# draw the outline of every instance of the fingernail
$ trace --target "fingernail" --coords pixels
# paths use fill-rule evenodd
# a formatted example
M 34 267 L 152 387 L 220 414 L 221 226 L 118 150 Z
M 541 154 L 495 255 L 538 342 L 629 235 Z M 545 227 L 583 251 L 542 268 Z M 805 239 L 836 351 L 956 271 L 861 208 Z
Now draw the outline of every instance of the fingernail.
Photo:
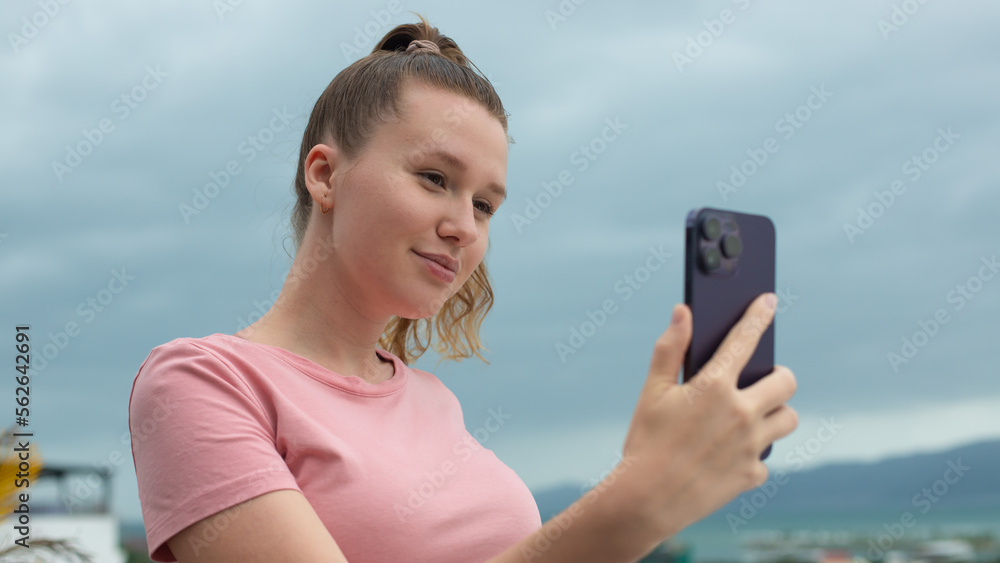
M 679 323 L 681 318 L 680 307 L 679 305 L 675 305 L 672 316 L 670 325 L 675 325 Z
M 777 300 L 777 296 L 773 293 L 768 293 L 765 299 L 765 303 L 768 308 L 772 310 L 776 310 Z

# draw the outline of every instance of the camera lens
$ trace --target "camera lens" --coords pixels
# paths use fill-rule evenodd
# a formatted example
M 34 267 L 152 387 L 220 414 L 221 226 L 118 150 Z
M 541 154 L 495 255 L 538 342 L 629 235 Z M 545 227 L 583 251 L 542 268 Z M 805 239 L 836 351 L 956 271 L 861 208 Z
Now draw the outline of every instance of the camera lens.
M 714 216 L 705 218 L 702 223 L 702 230 L 703 234 L 708 240 L 713 241 L 717 240 L 720 236 L 722 232 L 722 228 L 720 220 Z
M 703 266 L 707 272 L 712 272 L 719 268 L 721 264 L 721 255 L 718 249 L 713 247 L 713 248 L 704 249 L 701 255 Z
M 723 236 L 721 247 L 722 245 L 722 252 L 729 258 L 737 258 L 741 252 L 742 248 L 741 238 L 734 234 Z

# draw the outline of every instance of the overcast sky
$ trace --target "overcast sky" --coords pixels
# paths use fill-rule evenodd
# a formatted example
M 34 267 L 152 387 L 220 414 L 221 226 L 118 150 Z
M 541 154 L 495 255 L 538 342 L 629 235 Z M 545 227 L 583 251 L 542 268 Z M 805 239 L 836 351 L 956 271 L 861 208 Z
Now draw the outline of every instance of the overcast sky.
M 0 52 L 3 190 L 0 223 L 3 365 L 13 366 L 13 326 L 30 323 L 38 371 L 31 383 L 31 426 L 47 462 L 91 465 L 119 459 L 113 506 L 125 518 L 141 517 L 126 431 L 128 397 L 137 369 L 153 347 L 176 338 L 235 332 L 269 307 L 289 268 L 288 217 L 295 160 L 308 112 L 330 80 L 395 25 L 413 22 L 417 10 L 454 40 L 495 85 L 511 116 L 507 202 L 493 219 L 488 260 L 496 302 L 483 327 L 489 367 L 477 359 L 439 364 L 431 351 L 414 364 L 437 375 L 460 399 L 471 432 L 499 407 L 512 416 L 486 443 L 534 489 L 595 479 L 614 465 L 648 367 L 653 343 L 667 326 L 672 305 L 683 300 L 683 224 L 689 209 L 706 206 L 767 215 L 777 226 L 777 282 L 782 301 L 776 320 L 776 361 L 795 371 L 800 428 L 773 449 L 772 466 L 801 465 L 793 452 L 813 442 L 824 419 L 843 428 L 809 455 L 808 465 L 933 450 L 1000 435 L 1000 380 L 996 358 L 1000 312 L 1000 225 L 1000 126 L 997 101 L 1000 94 L 1000 5 L 994 2 L 719 0 L 708 2 L 550 2 L 317 2 L 285 4 L 246 1 L 228 11 L 222 2 L 67 3 L 49 17 L 36 2 L 3 3 L 0 14 L 8 44 Z M 556 351 L 607 300 L 614 300 L 615 312 L 571 355 Z M 239 165 L 228 186 L 199 200 L 195 194 L 234 160 Z M 546 198 L 543 183 L 556 181 L 569 178 L 559 196 Z M 654 250 L 667 256 L 655 272 L 641 272 Z M 51 335 L 58 352 L 42 366 L 42 348 Z M 13 398 L 13 377 L 3 377 L 3 396 Z M 80 329 L 74 336 L 59 336 L 72 321 Z

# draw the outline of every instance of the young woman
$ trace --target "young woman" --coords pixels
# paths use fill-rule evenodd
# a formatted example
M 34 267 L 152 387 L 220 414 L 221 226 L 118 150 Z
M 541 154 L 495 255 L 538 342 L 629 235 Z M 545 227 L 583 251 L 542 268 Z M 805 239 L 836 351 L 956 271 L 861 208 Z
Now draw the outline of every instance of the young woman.
M 128 409 L 132 446 L 151 559 L 156 561 L 269 562 L 396 562 L 635 561 L 675 533 L 767 479 L 767 469 L 757 456 L 768 444 L 792 432 L 797 414 L 785 404 L 795 391 L 795 376 L 784 366 L 751 387 L 737 391 L 736 379 L 773 315 L 773 294 L 760 296 L 706 366 L 697 391 L 676 381 L 691 331 L 690 310 L 676 305 L 670 326 L 656 342 L 649 372 L 627 434 L 619 468 L 562 514 L 543 524 L 532 496 L 518 476 L 466 431 L 459 401 L 434 375 L 407 365 L 426 350 L 432 326 L 439 339 L 436 349 L 449 359 L 479 356 L 477 331 L 493 300 L 485 263 L 490 217 L 504 201 L 508 142 L 506 112 L 491 84 L 473 71 L 456 43 L 422 21 L 391 30 L 371 54 L 341 71 L 317 101 L 304 134 L 294 188 L 297 198 L 292 220 L 298 250 L 278 300 L 258 322 L 238 333 L 176 339 L 153 349 L 136 374 Z

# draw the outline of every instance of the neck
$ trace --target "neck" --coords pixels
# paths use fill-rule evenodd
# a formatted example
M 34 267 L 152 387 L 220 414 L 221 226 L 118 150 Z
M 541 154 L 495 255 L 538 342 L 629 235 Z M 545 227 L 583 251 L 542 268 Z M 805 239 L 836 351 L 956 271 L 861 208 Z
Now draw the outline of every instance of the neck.
M 366 295 L 363 289 L 351 286 L 351 281 L 345 276 L 336 274 L 345 270 L 338 265 L 329 234 L 324 242 L 307 233 L 295 258 L 277 300 L 262 318 L 235 335 L 248 340 L 265 343 L 286 349 L 342 375 L 355 375 L 367 381 L 385 379 L 385 362 L 376 355 L 375 349 L 392 315 L 374 316 L 358 297 Z

